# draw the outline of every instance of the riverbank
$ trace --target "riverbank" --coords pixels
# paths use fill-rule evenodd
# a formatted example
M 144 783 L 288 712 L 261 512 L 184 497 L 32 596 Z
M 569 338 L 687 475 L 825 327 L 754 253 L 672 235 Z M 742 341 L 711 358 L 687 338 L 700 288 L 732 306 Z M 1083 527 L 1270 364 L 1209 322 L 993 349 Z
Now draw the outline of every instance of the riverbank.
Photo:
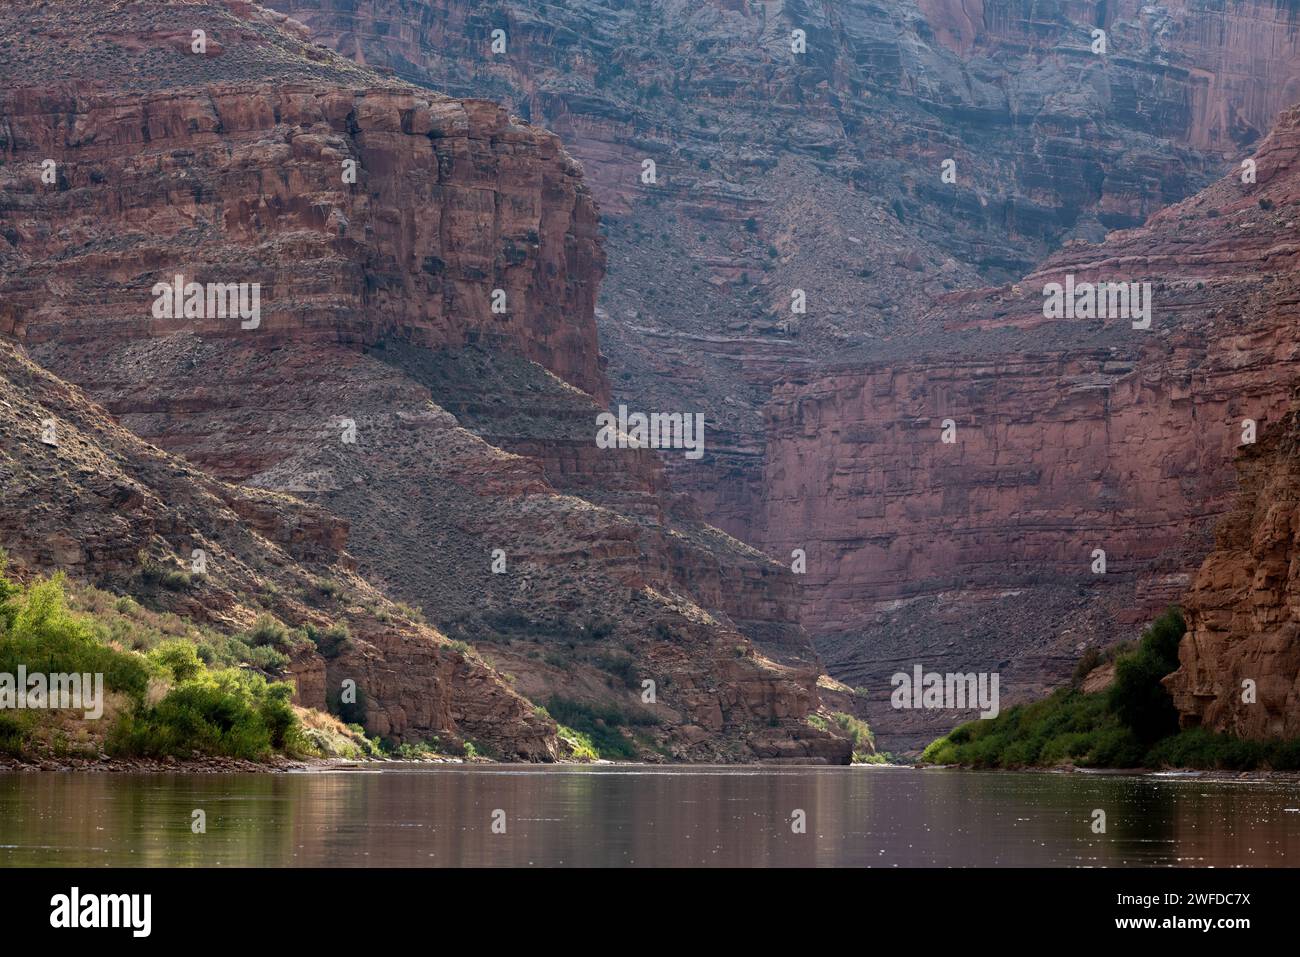
M 1163 681 L 1178 667 L 1178 649 L 1186 627 L 1179 612 L 1173 608 L 1147 628 L 1137 645 L 1118 649 L 1111 666 L 1100 664 L 1095 657 L 1082 659 L 1073 683 L 1040 700 L 1003 709 L 995 718 L 967 722 L 930 744 L 920 756 L 924 764 L 1012 770 L 1070 767 L 1093 769 L 1131 769 L 1152 772 L 1180 769 L 1233 774 L 1244 772 L 1300 772 L 1300 740 L 1242 738 L 1197 727 L 1180 727 L 1179 714 Z M 1097 671 L 1110 670 L 1109 683 L 1100 688 L 1092 680 Z
M 654 770 L 702 772 L 710 770 L 725 772 L 791 769 L 813 770 L 835 766 L 781 762 L 760 762 L 725 765 L 608 761 L 559 761 L 542 764 L 497 761 L 485 758 L 468 759 L 449 756 L 412 759 L 385 757 L 342 759 L 336 757 L 294 758 L 279 756 L 267 761 L 207 756 L 188 759 L 133 757 L 34 757 L 22 759 L 0 755 L 0 776 L 8 773 L 195 774 L 268 774 L 355 771 L 368 772 L 395 771 L 424 766 L 505 768 L 537 770 L 616 767 L 649 771 Z M 1100 768 L 1069 765 L 1008 767 L 981 767 L 973 765 L 947 764 L 874 763 L 846 766 L 877 771 L 956 771 L 974 774 L 1001 774 L 1077 775 L 1091 777 L 1110 777 L 1190 779 L 1229 783 L 1276 782 L 1300 784 L 1300 770 L 1240 770 L 1181 768 Z
M 1003 768 L 978 767 L 970 765 L 942 764 L 919 764 L 911 767 L 921 771 L 956 771 L 974 774 L 988 774 L 1009 775 L 1028 773 L 1043 775 L 1076 775 L 1089 777 L 1163 778 L 1173 780 L 1199 780 L 1228 783 L 1236 782 L 1247 783 L 1294 783 L 1300 787 L 1300 771 L 1284 770 L 1248 770 L 1238 771 L 1219 769 L 1177 768 L 1099 768 L 1064 765 L 1048 767 L 1034 766 Z
M 172 773 L 256 773 L 270 774 L 292 772 L 356 770 L 380 770 L 386 767 L 427 765 L 507 765 L 510 763 L 478 758 L 470 760 L 453 757 L 436 757 L 419 759 L 310 757 L 297 758 L 278 755 L 264 761 L 216 756 L 203 756 L 186 759 L 171 757 L 119 757 L 103 754 L 97 757 L 50 756 L 17 758 L 0 754 L 0 773 L 17 772 Z M 557 762 L 557 764 L 577 764 L 581 762 Z
M 966 768 L 1016 770 L 1048 770 L 1072 768 L 1094 772 L 1125 769 L 1140 773 L 1217 772 L 1227 774 L 1300 775 L 1300 740 L 1242 738 L 1197 727 L 1180 727 L 1179 716 L 1163 680 L 1178 667 L 1178 650 L 1185 628 L 1181 615 L 1173 608 L 1146 630 L 1136 646 L 1119 650 L 1110 666 L 1099 665 L 1095 658 L 1082 658 L 1073 683 L 1041 700 L 1004 709 L 995 718 L 967 722 L 930 744 L 920 756 L 923 764 Z M 1092 680 L 1097 671 L 1110 670 L 1109 684 L 1099 687 Z

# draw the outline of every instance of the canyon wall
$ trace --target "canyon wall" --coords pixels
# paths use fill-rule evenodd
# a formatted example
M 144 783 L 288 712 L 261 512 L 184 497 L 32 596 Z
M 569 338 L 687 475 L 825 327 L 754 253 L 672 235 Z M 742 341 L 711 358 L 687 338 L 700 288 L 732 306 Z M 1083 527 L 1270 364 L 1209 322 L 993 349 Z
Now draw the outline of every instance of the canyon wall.
M 388 69 L 408 80 L 460 95 L 489 96 L 557 132 L 582 165 L 601 207 L 611 260 L 598 315 L 615 398 L 634 408 L 703 411 L 709 418 L 709 450 L 701 462 L 669 461 L 675 486 L 695 496 L 708 520 L 757 545 L 767 437 L 763 408 L 781 378 L 851 357 L 869 362 L 887 338 L 910 329 L 951 291 L 1018 278 L 1071 237 L 1099 241 L 1109 229 L 1138 226 L 1152 213 L 1197 191 L 1249 152 L 1298 90 L 1297 11 L 1269 0 L 1148 4 L 1094 0 L 1047 5 L 1020 0 L 866 0 L 617 4 L 508 2 L 489 8 L 462 0 L 280 0 L 322 42 L 358 61 Z M 1106 54 L 1091 51 L 1093 28 L 1107 31 Z M 791 314 L 791 294 L 805 292 L 807 312 Z M 806 33 L 806 53 L 790 49 L 795 28 Z M 657 164 L 654 184 L 641 180 L 647 158 Z M 940 179 L 945 159 L 954 160 L 955 183 Z M 492 48 L 494 30 L 503 30 L 504 50 Z
M 702 462 L 669 459 L 669 474 L 710 520 L 783 562 L 805 550 L 803 618 L 834 675 L 887 701 L 890 674 L 911 662 L 1000 671 L 1012 700 L 1041 694 L 1067 676 L 1083 647 L 1133 636 L 1145 618 L 1181 597 L 1236 486 L 1230 463 L 1247 417 L 1265 424 L 1286 409 L 1292 377 L 1289 127 L 1260 155 L 1259 187 L 1228 181 L 1165 213 L 1253 155 L 1278 114 L 1300 95 L 1300 31 L 1294 6 L 1258 0 L 1236 4 L 955 0 L 605 5 L 510 2 L 490 10 L 453 0 L 284 0 L 284 8 L 331 48 L 419 83 L 494 98 L 557 131 L 583 165 L 604 213 L 610 262 L 597 313 L 615 399 L 635 408 L 706 411 L 710 444 Z M 1065 276 L 1154 283 L 1157 315 L 1150 332 L 1085 320 L 1046 323 L 1040 314 L 1042 285 Z M 886 747 L 915 745 L 958 720 L 882 710 L 871 713 Z M 791 52 L 792 30 L 806 31 L 807 53 Z M 805 293 L 807 312 L 791 313 L 793 291 Z M 953 445 L 939 439 L 947 418 L 957 426 Z M 1094 52 L 1094 28 L 1106 31 L 1106 52 Z M 657 181 L 642 179 L 643 160 L 655 160 Z M 1093 573 L 1096 549 L 1105 550 L 1106 573 Z M 953 159 L 954 182 L 940 178 L 943 160 Z M 492 50 L 492 30 L 504 30 L 505 49 Z
M 1300 517 L 1297 507 L 1300 487 L 1300 422 L 1294 410 L 1269 429 L 1256 444 L 1244 448 L 1238 462 L 1241 489 L 1232 509 L 1216 529 L 1215 549 L 1200 568 L 1186 599 L 1187 635 L 1180 646 L 1180 668 L 1165 679 L 1185 728 L 1199 727 L 1249 738 L 1294 738 L 1300 735 L 1300 632 L 1295 550 Z
M 475 647 L 483 694 L 463 697 L 460 710 L 487 721 L 500 687 L 544 705 L 558 697 L 622 729 L 634 753 L 651 759 L 847 761 L 849 742 L 806 721 L 818 707 L 816 656 L 798 623 L 793 584 L 781 566 L 709 527 L 669 490 L 660 461 L 647 450 L 597 450 L 595 416 L 610 395 L 595 338 L 594 304 L 603 266 L 594 202 L 558 139 L 485 102 L 456 100 L 384 79 L 308 42 L 302 26 L 254 3 L 138 3 L 114 7 L 111 19 L 95 3 L 68 10 L 22 4 L 0 18 L 24 80 L 1 93 L 0 328 L 56 374 L 83 388 L 134 433 L 223 480 L 308 502 L 346 527 L 346 562 L 452 648 Z M 299 687 L 317 693 L 353 676 L 366 695 L 370 731 L 411 742 L 457 718 L 433 693 L 457 666 L 420 659 L 407 644 L 389 646 L 301 671 Z M 157 316 L 152 289 L 179 274 L 199 283 L 259 283 L 261 321 L 206 315 Z M 80 41 L 38 50 L 26 32 L 33 36 L 72 34 Z M 205 29 L 206 53 L 189 47 L 191 28 Z M 55 162 L 55 182 L 41 181 L 46 158 Z
M 239 1 L 66 9 L 20 4 L 2 15 L 12 79 L 0 101 L 0 329 L 146 439 L 227 481 L 297 497 L 347 526 L 348 561 L 387 594 L 424 609 L 439 633 L 491 650 L 488 668 L 536 702 L 560 696 L 622 708 L 645 755 L 841 759 L 844 744 L 809 727 L 820 667 L 806 628 L 836 676 L 865 690 L 884 747 L 911 747 L 959 719 L 878 708 L 902 665 L 1000 671 L 1008 701 L 1037 695 L 1062 679 L 1084 647 L 1126 637 L 1184 591 L 1236 486 L 1230 462 L 1249 418 L 1263 428 L 1289 408 L 1293 361 L 1296 115 L 1288 113 L 1263 147 L 1258 138 L 1296 91 L 1296 11 L 1258 0 L 1235 4 L 844 2 L 475 5 L 452 0 L 282 0 L 280 12 Z M 643 410 L 706 413 L 706 457 L 594 448 L 593 417 L 612 400 Z M 1153 324 L 1042 317 L 1042 287 L 1065 278 L 1152 283 Z M 150 289 L 178 273 L 198 282 L 260 282 L 263 317 L 255 330 L 228 319 L 154 317 Z M 643 681 L 659 682 L 660 711 L 640 708 Z M 1237 164 L 1253 153 L 1259 182 L 1241 182 Z M 807 574 L 788 574 L 793 550 L 807 552 Z M 30 19 L 68 43 L 41 46 Z M 208 31 L 204 55 L 188 46 L 195 26 Z M 1106 53 L 1090 50 L 1094 27 L 1107 31 Z M 791 51 L 792 30 L 806 31 L 807 53 Z
M 1300 112 L 1290 110 L 1257 152 L 1257 183 L 1235 175 L 1155 216 L 1141 229 L 1116 232 L 1102 245 L 1071 244 L 1022 281 L 990 292 L 955 294 L 921 323 L 931 326 L 874 363 L 836 370 L 778 387 L 770 408 L 765 541 L 772 554 L 799 546 L 809 549 L 808 600 L 804 616 L 833 675 L 887 695 L 889 674 L 908 661 L 1003 673 L 1002 694 L 1012 700 L 1038 695 L 1065 677 L 1083 647 L 1131 636 L 1166 604 L 1177 603 L 1209 546 L 1213 519 L 1229 507 L 1236 485 L 1232 462 L 1236 449 L 1289 409 L 1300 343 L 1295 334 L 1300 207 Z M 1071 275 L 1075 282 L 1150 282 L 1152 307 L 1149 329 L 1135 329 L 1130 318 L 1044 319 L 1044 288 Z M 1105 550 L 1104 573 L 1094 550 Z

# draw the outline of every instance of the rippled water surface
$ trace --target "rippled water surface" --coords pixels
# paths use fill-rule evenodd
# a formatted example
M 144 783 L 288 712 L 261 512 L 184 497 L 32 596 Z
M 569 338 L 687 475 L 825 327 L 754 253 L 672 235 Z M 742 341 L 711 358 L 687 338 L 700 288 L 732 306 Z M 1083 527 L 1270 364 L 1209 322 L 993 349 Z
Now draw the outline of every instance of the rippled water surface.
M 468 866 L 926 866 L 1121 865 L 1274 866 L 1300 864 L 1300 784 L 1277 781 L 1218 781 L 1192 777 L 989 773 L 879 768 L 713 768 L 420 766 L 361 771 L 273 774 L 174 774 L 0 773 L 0 866 L 46 865 Z M 207 832 L 191 833 L 192 811 L 206 812 Z M 1092 833 L 1096 809 L 1106 812 L 1106 834 Z M 806 834 L 792 833 L 794 811 L 806 814 Z M 493 812 L 501 810 L 506 833 L 492 833 Z

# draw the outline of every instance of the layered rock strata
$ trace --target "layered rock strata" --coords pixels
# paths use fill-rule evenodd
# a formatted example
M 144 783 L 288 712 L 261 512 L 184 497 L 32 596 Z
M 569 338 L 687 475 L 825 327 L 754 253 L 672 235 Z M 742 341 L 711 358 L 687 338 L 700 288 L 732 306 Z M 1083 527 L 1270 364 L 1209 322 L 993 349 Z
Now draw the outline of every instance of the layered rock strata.
M 817 661 L 795 619 L 792 586 L 779 565 L 704 525 L 668 491 L 660 463 L 643 450 L 594 455 L 595 415 L 610 394 L 595 340 L 594 302 L 603 264 L 593 201 L 557 139 L 485 102 L 455 100 L 385 80 L 305 41 L 301 26 L 253 3 L 115 5 L 111 20 L 89 4 L 57 15 L 86 41 L 30 57 L 25 23 L 56 15 L 33 4 L 10 14 L 5 31 L 35 74 L 5 92 L 0 197 L 1 328 L 52 370 L 81 386 L 137 434 L 225 480 L 307 499 L 350 525 L 348 547 L 362 575 L 480 652 L 535 702 L 559 695 L 617 721 L 640 755 L 686 758 L 847 760 L 848 743 L 807 723 L 817 706 Z M 158 314 L 156 289 L 178 275 L 186 282 L 258 284 L 260 315 Z M 442 673 L 396 653 L 374 655 L 374 672 L 417 689 Z M 505 422 L 480 414 L 482 436 L 447 410 L 494 404 L 503 395 L 513 403 Z M 379 711 L 372 730 L 401 737 L 432 722 L 386 726 Z M 448 370 L 445 382 L 423 376 L 413 356 Z M 181 41 L 203 28 L 206 53 Z M 473 378 L 485 362 L 502 375 L 496 381 Z M 46 158 L 54 159 L 55 182 L 40 178 Z

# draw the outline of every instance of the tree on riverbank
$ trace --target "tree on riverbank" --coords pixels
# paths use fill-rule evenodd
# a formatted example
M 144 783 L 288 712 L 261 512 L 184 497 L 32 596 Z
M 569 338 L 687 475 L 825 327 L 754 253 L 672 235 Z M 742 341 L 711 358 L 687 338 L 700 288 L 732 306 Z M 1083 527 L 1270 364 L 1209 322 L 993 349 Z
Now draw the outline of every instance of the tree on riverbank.
M 922 762 L 989 768 L 1048 767 L 1066 765 L 1113 768 L 1172 767 L 1242 770 L 1265 768 L 1273 770 L 1300 770 L 1300 741 L 1248 741 L 1199 729 L 1178 730 L 1177 711 L 1161 680 L 1178 667 L 1177 649 L 1186 627 L 1180 611 L 1172 608 L 1147 628 L 1136 647 L 1120 651 L 1115 660 L 1115 680 L 1108 690 L 1086 693 L 1076 686 L 1060 689 L 1045 699 L 1005 710 L 995 719 L 967 722 L 925 748 Z

